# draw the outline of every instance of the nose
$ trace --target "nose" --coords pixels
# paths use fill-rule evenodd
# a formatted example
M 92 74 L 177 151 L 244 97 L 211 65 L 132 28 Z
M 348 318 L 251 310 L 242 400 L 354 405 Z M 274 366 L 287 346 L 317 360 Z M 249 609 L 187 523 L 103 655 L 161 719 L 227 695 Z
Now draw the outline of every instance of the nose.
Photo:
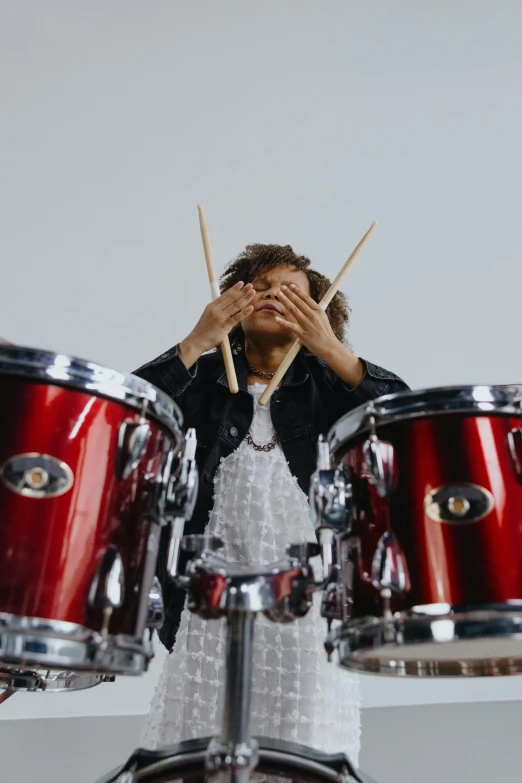
M 279 292 L 279 287 L 277 286 L 272 286 L 269 290 L 265 292 L 264 297 L 266 299 L 275 299 L 276 301 L 280 301 L 277 295 L 278 290 Z

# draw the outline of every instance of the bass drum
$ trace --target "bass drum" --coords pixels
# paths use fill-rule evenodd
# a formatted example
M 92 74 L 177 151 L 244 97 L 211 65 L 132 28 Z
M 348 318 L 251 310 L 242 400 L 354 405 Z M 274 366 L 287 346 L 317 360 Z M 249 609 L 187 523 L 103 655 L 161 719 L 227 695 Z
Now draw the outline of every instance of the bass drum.
M 257 739 L 259 746 L 259 761 L 255 772 L 252 777 L 254 783 L 261 783 L 269 777 L 276 777 L 285 780 L 306 783 L 376 783 L 373 779 L 361 772 L 354 769 L 348 758 L 342 753 L 329 755 L 298 744 L 263 737 Z M 211 737 L 186 741 L 170 747 L 156 751 L 137 749 L 124 765 L 101 779 L 96 783 L 171 783 L 178 780 L 189 781 L 199 783 L 205 779 L 205 756 Z

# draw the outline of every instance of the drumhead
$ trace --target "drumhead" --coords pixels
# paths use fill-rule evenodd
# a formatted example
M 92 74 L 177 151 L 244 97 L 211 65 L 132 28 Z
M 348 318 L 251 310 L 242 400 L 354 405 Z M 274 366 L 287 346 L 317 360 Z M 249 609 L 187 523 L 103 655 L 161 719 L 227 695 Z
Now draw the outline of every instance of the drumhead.
M 74 357 L 42 350 L 19 346 L 0 344 L 0 374 L 15 375 L 69 387 L 119 402 L 140 411 L 146 401 L 146 411 L 172 432 L 179 444 L 181 441 L 182 413 L 170 397 L 148 382 L 131 374 L 125 374 L 97 364 Z
M 471 414 L 499 414 L 522 417 L 522 385 L 504 386 L 477 386 L 444 387 L 387 395 L 362 405 L 339 419 L 330 431 L 328 437 L 331 452 L 335 454 L 351 439 L 369 431 L 371 415 L 374 419 L 376 427 L 398 421 L 452 413 Z

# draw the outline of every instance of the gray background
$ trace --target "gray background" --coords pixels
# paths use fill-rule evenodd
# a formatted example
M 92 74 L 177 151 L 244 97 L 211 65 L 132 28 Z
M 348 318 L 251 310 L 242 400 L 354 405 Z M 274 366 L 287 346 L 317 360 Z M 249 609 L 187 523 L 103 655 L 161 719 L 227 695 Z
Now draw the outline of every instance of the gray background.
M 361 768 L 380 783 L 520 783 L 520 727 L 522 723 L 522 703 L 486 703 L 376 708 L 363 709 L 362 715 L 363 747 L 360 762 Z M 139 716 L 99 717 L 13 721 L 0 721 L 1 778 L 12 783 L 93 783 L 97 778 L 121 765 L 137 745 L 143 718 Z
M 205 207 L 218 270 L 250 241 L 289 243 L 333 276 L 374 218 L 380 225 L 344 285 L 353 309 L 350 337 L 356 352 L 399 373 L 414 387 L 467 383 L 522 382 L 518 343 L 521 272 L 519 225 L 521 162 L 522 4 L 517 0 L 424 0 L 326 0 L 243 1 L 107 0 L 76 1 L 0 0 L 0 210 L 3 219 L 0 235 L 0 335 L 22 343 L 86 357 L 128 371 L 185 337 L 209 297 L 195 203 Z M 385 764 L 408 758 L 408 781 L 449 754 L 456 766 L 474 770 L 472 777 L 440 775 L 438 779 L 485 783 L 497 779 L 484 759 L 494 751 L 506 782 L 515 768 L 514 720 L 519 728 L 522 678 L 468 682 L 400 682 L 364 677 L 365 729 L 362 754 L 370 772 L 392 781 Z M 105 758 L 82 730 L 82 719 L 100 727 L 100 746 L 114 736 L 117 748 L 126 735 L 125 714 L 136 728 L 147 707 L 162 662 L 160 654 L 147 676 L 72 696 L 18 695 L 0 707 L 0 752 L 9 780 L 15 780 L 13 752 L 18 748 L 20 780 L 45 758 L 79 759 L 70 736 L 77 736 L 92 764 Z M 30 753 L 23 752 L 34 732 L 43 739 Z M 52 779 L 42 762 L 38 780 Z

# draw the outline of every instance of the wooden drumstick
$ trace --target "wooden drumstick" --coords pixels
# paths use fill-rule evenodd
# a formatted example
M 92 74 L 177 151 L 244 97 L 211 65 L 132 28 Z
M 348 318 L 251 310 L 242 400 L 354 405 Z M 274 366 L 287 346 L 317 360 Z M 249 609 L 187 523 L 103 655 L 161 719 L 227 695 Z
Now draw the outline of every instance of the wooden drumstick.
M 343 266 L 320 302 L 320 307 L 325 310 L 339 289 L 340 285 L 348 270 L 357 257 L 363 246 L 376 226 L 376 221 L 374 221 L 368 230 L 356 246 Z M 302 345 L 301 340 L 297 339 L 288 352 L 274 375 L 261 396 L 259 401 L 261 405 L 266 405 L 301 349 Z
M 212 300 L 217 299 L 220 295 L 220 290 L 216 275 L 211 247 L 208 235 L 208 231 L 206 222 L 202 207 L 198 204 L 198 210 L 201 234 L 210 285 Z M 232 394 L 237 394 L 239 390 L 232 353 L 229 339 L 227 335 L 222 342 L 221 346 L 229 388 Z

